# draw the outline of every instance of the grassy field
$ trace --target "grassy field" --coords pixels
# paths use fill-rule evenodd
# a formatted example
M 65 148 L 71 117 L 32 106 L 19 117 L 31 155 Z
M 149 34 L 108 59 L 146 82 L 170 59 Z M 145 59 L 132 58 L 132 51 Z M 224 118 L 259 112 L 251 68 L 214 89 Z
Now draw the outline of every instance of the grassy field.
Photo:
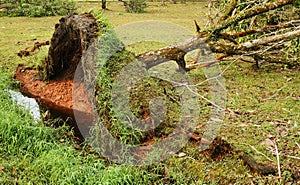
M 118 165 L 100 157 L 92 152 L 88 146 L 84 146 L 78 151 L 78 144 L 72 136 L 70 129 L 67 125 L 56 128 L 51 127 L 51 121 L 33 124 L 33 120 L 28 111 L 24 111 L 13 103 L 6 90 L 17 87 L 17 83 L 12 79 L 15 67 L 20 63 L 32 66 L 38 66 L 47 52 L 47 46 L 29 57 L 19 58 L 17 52 L 28 47 L 32 47 L 35 41 L 41 41 L 50 40 L 54 31 L 54 26 L 61 17 L 30 18 L 24 17 L 13 18 L 9 17 L 0 17 L 0 23 L 0 126 L 0 184 L 225 184 L 295 184 L 300 183 L 295 174 L 300 173 L 300 75 L 299 70 L 266 64 L 262 64 L 260 69 L 254 69 L 252 64 L 244 63 L 237 61 L 233 63 L 229 61 L 221 64 L 226 82 L 227 96 L 227 112 L 219 135 L 236 149 L 243 151 L 253 156 L 258 162 L 272 165 L 277 169 L 277 162 L 275 149 L 277 146 L 280 162 L 281 178 L 278 173 L 266 176 L 251 171 L 236 154 L 229 154 L 223 159 L 219 161 L 214 161 L 199 151 L 199 143 L 190 141 L 180 152 L 187 154 L 183 156 L 176 155 L 162 162 L 148 166 L 138 167 L 134 166 Z M 146 20 L 157 20 L 175 23 L 194 32 L 193 20 L 198 20 L 201 26 L 205 25 L 206 2 L 189 2 L 185 4 L 178 4 L 161 7 L 159 3 L 150 3 L 145 14 L 128 14 L 119 2 L 108 2 L 108 10 L 103 13 L 104 17 L 115 27 L 132 22 Z M 97 10 L 102 6 L 98 3 L 78 4 L 78 12 Z M 193 72 L 192 76 L 197 78 L 197 72 Z M 147 49 L 139 48 L 139 52 Z M 270 141 L 276 141 L 276 145 Z

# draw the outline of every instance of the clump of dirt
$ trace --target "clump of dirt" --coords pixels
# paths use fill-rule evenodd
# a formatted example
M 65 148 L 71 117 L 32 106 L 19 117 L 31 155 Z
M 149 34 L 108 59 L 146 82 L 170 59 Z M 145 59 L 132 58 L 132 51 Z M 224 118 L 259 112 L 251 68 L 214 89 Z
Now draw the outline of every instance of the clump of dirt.
M 233 150 L 229 143 L 219 137 L 216 137 L 212 143 L 210 144 L 209 149 L 205 150 L 205 152 L 204 153 L 210 156 L 215 161 L 216 161 L 220 160 L 224 158 L 226 154 L 230 154 L 234 151 Z

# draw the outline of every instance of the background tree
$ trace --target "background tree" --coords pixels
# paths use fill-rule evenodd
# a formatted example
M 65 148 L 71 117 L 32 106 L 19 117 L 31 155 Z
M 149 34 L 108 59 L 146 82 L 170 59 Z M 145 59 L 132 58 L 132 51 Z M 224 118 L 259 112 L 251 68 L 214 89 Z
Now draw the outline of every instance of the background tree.
M 146 5 L 147 0 L 130 0 L 128 1 L 120 0 L 118 1 L 123 2 L 124 5 L 127 12 L 132 13 L 141 13 L 145 12 L 145 8 L 147 7 L 147 3 Z
M 106 0 L 102 0 L 102 9 L 107 9 L 106 4 L 107 1 Z

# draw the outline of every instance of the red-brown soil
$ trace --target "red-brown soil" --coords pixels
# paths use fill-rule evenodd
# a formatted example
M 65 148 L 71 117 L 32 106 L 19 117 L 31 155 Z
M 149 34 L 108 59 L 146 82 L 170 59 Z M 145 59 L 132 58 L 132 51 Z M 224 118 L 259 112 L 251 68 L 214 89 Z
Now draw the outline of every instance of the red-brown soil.
M 69 117 L 70 118 L 68 122 L 73 126 L 80 136 L 86 135 L 85 131 L 87 131 L 93 119 L 92 109 L 92 105 L 88 99 L 86 92 L 84 88 L 76 88 L 76 97 L 80 97 L 80 99 L 76 104 L 76 109 L 74 110 L 73 107 L 72 90 L 73 92 L 73 74 L 67 72 L 63 75 L 54 79 L 47 81 L 43 81 L 39 79 L 39 75 L 37 70 L 19 65 L 16 70 L 15 77 L 20 83 L 20 91 L 25 95 L 32 98 L 36 99 L 41 107 L 42 108 L 47 110 L 51 113 L 51 118 L 55 118 L 59 117 L 65 120 Z M 74 112 L 76 110 L 76 120 L 75 122 Z M 78 132 L 78 128 L 80 128 L 81 133 Z

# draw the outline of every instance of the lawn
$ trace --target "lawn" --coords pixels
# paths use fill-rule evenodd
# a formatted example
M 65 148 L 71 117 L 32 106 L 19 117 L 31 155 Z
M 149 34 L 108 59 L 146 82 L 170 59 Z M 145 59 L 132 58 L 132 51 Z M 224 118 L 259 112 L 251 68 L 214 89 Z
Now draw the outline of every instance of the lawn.
M 223 159 L 215 161 L 199 150 L 199 141 L 190 141 L 180 152 L 165 160 L 148 166 L 132 166 L 121 164 L 116 164 L 98 155 L 88 145 L 80 145 L 73 134 L 73 130 L 67 125 L 56 127 L 51 126 L 55 120 L 49 120 L 35 124 L 30 114 L 14 104 L 10 98 L 7 89 L 15 89 L 19 84 L 13 80 L 14 70 L 18 64 L 22 63 L 28 66 L 37 67 L 47 53 L 47 46 L 30 56 L 21 58 L 17 56 L 19 50 L 32 47 L 35 41 L 42 41 L 50 40 L 54 31 L 54 26 L 61 17 L 30 18 L 26 17 L 0 17 L 0 24 L 0 106 L 0 184 L 225 184 L 295 184 L 300 183 L 300 78 L 299 69 L 290 69 L 285 66 L 262 63 L 259 69 L 255 69 L 251 64 L 238 61 L 228 61 L 220 64 L 225 80 L 227 95 L 226 113 L 219 135 L 237 151 L 242 151 L 252 156 L 257 162 L 274 166 L 277 171 L 275 175 L 264 175 L 250 170 L 237 153 L 227 153 Z M 154 20 L 174 23 L 195 33 L 193 20 L 197 20 L 202 28 L 206 21 L 207 6 L 205 2 L 189 2 L 185 4 L 169 4 L 163 7 L 158 3 L 150 3 L 146 13 L 140 14 L 128 14 L 120 2 L 108 2 L 107 6 L 109 10 L 102 12 L 106 20 L 114 27 L 137 21 Z M 101 3 L 78 3 L 78 12 L 96 11 L 101 7 Z M 149 46 L 142 45 L 130 48 L 136 52 L 143 52 L 147 50 L 162 47 L 158 44 Z M 195 71 L 191 73 L 191 78 L 198 80 L 202 75 Z M 207 112 L 202 116 L 204 120 L 209 116 Z M 280 168 L 280 177 L 278 170 L 278 164 Z

